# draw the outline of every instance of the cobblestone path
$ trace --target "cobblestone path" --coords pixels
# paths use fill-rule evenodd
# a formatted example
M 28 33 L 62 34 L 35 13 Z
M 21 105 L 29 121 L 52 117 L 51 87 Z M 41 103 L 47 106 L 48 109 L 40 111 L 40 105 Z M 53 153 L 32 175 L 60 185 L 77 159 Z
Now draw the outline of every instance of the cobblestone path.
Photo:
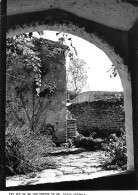
M 31 176 L 31 178 L 24 175 L 25 176 L 20 176 L 8 177 L 6 181 L 6 187 L 10 186 L 27 185 L 33 185 L 41 183 L 58 182 L 63 181 L 78 180 L 89 179 L 114 173 L 118 173 L 118 171 L 103 171 L 101 167 L 102 163 L 103 164 L 107 157 L 105 157 L 105 153 L 102 151 L 96 151 L 92 152 L 84 152 L 77 154 L 60 155 L 56 156 L 52 156 L 52 157 L 56 162 L 57 166 L 56 169 L 46 169 Z

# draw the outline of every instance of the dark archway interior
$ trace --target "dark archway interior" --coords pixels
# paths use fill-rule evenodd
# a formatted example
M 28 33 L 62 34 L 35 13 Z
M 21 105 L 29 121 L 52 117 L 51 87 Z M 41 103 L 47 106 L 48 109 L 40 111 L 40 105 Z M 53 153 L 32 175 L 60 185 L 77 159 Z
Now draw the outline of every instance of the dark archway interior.
M 81 18 L 75 15 L 65 11 L 57 9 L 54 9 L 50 10 L 39 12 L 28 13 L 19 15 L 9 16 L 7 18 L 7 31 L 13 30 L 12 31 L 16 30 L 17 27 L 25 28 L 25 26 L 33 26 L 31 27 L 38 25 L 38 26 L 45 25 L 53 26 L 57 24 L 59 25 L 66 24 L 70 24 L 78 26 L 80 28 L 85 28 L 86 33 L 91 33 L 95 34 L 99 37 L 103 38 L 105 42 L 107 42 L 109 45 L 114 47 L 116 53 L 120 55 L 123 59 L 124 60 L 124 64 L 128 64 L 128 44 L 126 40 L 127 40 L 127 33 L 126 31 L 122 31 L 110 28 L 92 21 Z

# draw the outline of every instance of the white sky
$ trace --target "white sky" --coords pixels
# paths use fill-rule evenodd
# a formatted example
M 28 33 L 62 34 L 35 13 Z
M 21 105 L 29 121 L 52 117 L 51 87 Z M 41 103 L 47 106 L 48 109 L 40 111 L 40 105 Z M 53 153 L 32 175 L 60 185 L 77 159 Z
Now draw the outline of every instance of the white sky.
M 73 46 L 76 47 L 78 53 L 78 57 L 85 60 L 88 68 L 88 82 L 84 89 L 81 91 L 123 91 L 123 90 L 120 78 L 118 75 L 116 77 L 110 78 L 110 74 L 107 72 L 111 67 L 112 63 L 105 53 L 94 45 L 76 36 L 68 34 L 70 35 L 67 36 L 72 38 L 72 40 Z M 54 40 L 52 41 L 57 41 L 60 36 L 56 36 L 56 31 L 45 31 L 45 33 L 44 38 Z M 32 34 L 37 36 L 37 32 L 36 34 Z

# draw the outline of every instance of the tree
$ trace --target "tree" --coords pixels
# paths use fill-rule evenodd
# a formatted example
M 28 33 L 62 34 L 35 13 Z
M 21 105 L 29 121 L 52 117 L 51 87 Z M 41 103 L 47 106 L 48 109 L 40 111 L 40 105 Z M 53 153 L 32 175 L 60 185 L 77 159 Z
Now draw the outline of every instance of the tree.
M 28 91 L 29 91 L 35 83 L 35 94 L 39 95 L 41 84 L 41 73 L 40 69 L 41 65 L 41 61 L 38 55 L 38 52 L 34 51 L 34 44 L 32 43 L 31 34 L 29 33 L 30 34 L 26 34 L 15 36 L 9 39 L 7 39 L 7 45 L 6 51 L 7 57 L 6 78 L 7 82 L 6 93 L 6 116 L 7 126 L 11 124 L 16 125 L 23 125 L 25 122 L 29 127 L 32 131 L 34 128 L 34 109 L 32 109 L 31 114 L 29 109 L 28 108 L 29 101 L 27 95 Z M 34 102 L 35 100 L 34 95 L 33 97 Z M 33 102 L 33 106 L 34 108 L 34 104 Z
M 84 60 L 77 58 L 76 59 L 72 59 L 69 63 L 67 67 L 67 89 L 77 93 L 81 92 L 82 88 L 86 85 L 88 76 L 87 77 L 86 67 L 85 69 L 86 62 Z
M 44 55 L 41 50 L 41 44 L 45 41 L 42 39 L 37 39 L 32 37 L 32 33 L 28 33 L 30 34 L 25 34 L 16 36 L 7 40 L 7 46 L 6 50 L 7 56 L 7 64 L 6 62 L 7 67 L 6 74 L 7 78 L 6 97 L 6 114 L 7 128 L 10 124 L 17 125 L 21 125 L 25 124 L 29 127 L 31 131 L 35 131 L 38 127 L 39 121 L 50 100 L 49 96 L 56 90 L 56 83 L 51 80 L 47 80 L 47 64 L 43 63 L 41 59 L 43 54 L 47 60 L 46 59 L 46 63 L 49 59 L 57 59 L 61 55 L 60 47 L 59 49 L 55 48 L 49 48 Z M 30 93 L 32 95 L 30 98 Z
M 69 47 L 67 56 L 69 59 L 69 63 L 66 64 L 66 75 L 67 89 L 76 93 L 77 93 L 81 92 L 82 88 L 86 85 L 88 77 L 87 75 L 86 66 L 86 62 L 83 60 L 78 58 L 78 54 L 76 48 L 77 47 L 74 47 L 72 40 L 73 39 L 69 37 L 68 34 L 59 32 L 55 34 L 58 36 L 61 35 L 61 38 L 60 36 L 59 41 L 60 43 L 65 45 Z

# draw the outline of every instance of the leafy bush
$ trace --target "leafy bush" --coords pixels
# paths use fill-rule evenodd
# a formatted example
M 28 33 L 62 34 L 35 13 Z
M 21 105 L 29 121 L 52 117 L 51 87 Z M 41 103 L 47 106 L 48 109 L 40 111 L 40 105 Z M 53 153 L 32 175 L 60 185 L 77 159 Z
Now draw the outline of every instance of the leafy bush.
M 106 155 L 110 157 L 110 161 L 109 159 L 103 166 L 103 169 L 109 170 L 112 169 L 119 169 L 124 170 L 126 169 L 127 161 L 127 155 L 126 151 L 127 153 L 126 142 L 126 138 L 124 130 L 121 129 L 121 136 L 119 137 L 116 136 L 116 134 L 111 134 L 108 138 L 107 140 L 106 138 L 106 143 L 102 144 L 103 145 L 103 149 L 106 151 Z
M 100 142 L 92 137 L 93 136 L 86 137 L 80 134 L 73 139 L 74 143 L 75 146 L 78 147 L 84 148 L 90 150 L 94 150 L 98 148 L 98 150 L 101 146 L 101 140 Z
M 25 174 L 31 172 L 39 171 L 50 167 L 51 168 L 55 168 L 55 163 L 52 158 L 46 157 L 42 157 L 42 154 L 47 151 L 49 151 L 49 147 L 52 147 L 52 142 L 51 142 L 46 139 L 48 138 L 43 135 L 38 135 L 30 133 L 28 128 L 26 126 L 20 127 L 19 126 L 15 128 L 11 124 L 6 130 L 6 175 Z
M 10 127 L 6 129 L 6 142 L 5 146 L 6 150 L 6 175 L 12 175 L 20 173 L 22 173 L 26 172 L 26 169 L 30 168 L 30 166 L 29 162 L 26 161 L 28 160 L 25 160 L 24 156 L 21 150 L 22 146 L 22 144 L 19 140 L 15 132 L 16 132 L 16 129 Z M 12 131 L 9 130 L 12 129 Z

